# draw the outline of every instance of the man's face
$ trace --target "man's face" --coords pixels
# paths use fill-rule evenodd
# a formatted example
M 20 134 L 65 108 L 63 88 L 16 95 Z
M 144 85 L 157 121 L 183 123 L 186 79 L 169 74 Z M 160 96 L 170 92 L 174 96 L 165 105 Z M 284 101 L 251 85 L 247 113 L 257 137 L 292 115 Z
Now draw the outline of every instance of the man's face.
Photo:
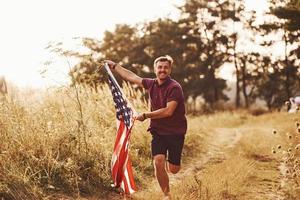
M 168 61 L 159 61 L 155 64 L 154 71 L 155 73 L 157 78 L 161 80 L 165 80 L 171 73 L 171 67 Z

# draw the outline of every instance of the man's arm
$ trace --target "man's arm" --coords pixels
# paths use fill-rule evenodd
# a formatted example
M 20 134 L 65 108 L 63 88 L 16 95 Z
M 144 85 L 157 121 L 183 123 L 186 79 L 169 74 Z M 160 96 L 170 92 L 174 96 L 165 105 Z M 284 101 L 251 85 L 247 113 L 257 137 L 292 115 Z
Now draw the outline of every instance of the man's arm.
M 123 79 L 132 83 L 136 84 L 141 87 L 142 87 L 142 78 L 137 75 L 131 71 L 128 70 L 123 67 L 117 63 L 114 62 L 110 60 L 105 60 L 111 69 L 119 74 L 122 78 Z
M 148 112 L 143 113 L 136 117 L 137 120 L 142 121 L 143 121 L 148 118 L 155 119 L 164 118 L 172 116 L 178 104 L 177 101 L 171 101 L 169 102 L 168 102 L 165 108 L 162 108 L 154 111 Z

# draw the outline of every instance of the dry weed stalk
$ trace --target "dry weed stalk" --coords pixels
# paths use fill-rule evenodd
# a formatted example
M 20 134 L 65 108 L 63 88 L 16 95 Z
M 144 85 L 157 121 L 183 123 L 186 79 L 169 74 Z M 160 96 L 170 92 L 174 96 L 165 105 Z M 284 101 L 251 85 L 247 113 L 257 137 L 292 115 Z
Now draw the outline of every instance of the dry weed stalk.
M 272 147 L 272 153 L 278 155 L 281 161 L 279 168 L 282 179 L 279 188 L 283 190 L 287 198 L 296 198 L 300 196 L 300 139 L 300 125 L 299 121 L 295 121 L 295 127 L 288 132 L 284 133 L 280 133 L 280 135 L 283 139 L 282 140 L 283 144 L 278 144 L 277 147 Z
M 38 199 L 47 198 L 56 193 L 79 196 L 83 193 L 100 195 L 110 190 L 110 161 L 116 129 L 115 118 L 115 112 L 110 91 L 107 85 L 98 86 L 98 92 L 92 91 L 84 87 L 69 88 L 65 87 L 48 91 L 39 95 L 43 96 L 42 101 L 34 103 L 16 100 L 4 102 L 0 107 L 0 197 L 7 199 Z M 133 130 L 132 149 L 133 164 L 139 163 L 145 169 L 139 169 L 136 174 L 139 180 L 144 172 L 149 167 L 148 148 L 148 142 L 140 135 L 135 136 L 133 132 L 141 132 Z M 124 90 L 126 94 L 130 94 L 135 97 L 134 107 L 139 108 L 147 107 L 140 92 L 128 88 Z M 136 130 L 141 129 L 146 130 L 146 124 L 136 125 Z M 133 138 L 140 137 L 138 141 Z

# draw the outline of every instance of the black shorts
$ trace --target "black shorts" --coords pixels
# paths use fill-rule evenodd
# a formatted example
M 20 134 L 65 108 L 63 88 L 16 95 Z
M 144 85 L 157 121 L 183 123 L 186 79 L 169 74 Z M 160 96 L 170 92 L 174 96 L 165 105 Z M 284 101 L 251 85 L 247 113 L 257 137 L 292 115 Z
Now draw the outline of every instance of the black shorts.
M 166 157 L 169 163 L 176 165 L 180 165 L 181 161 L 181 157 L 185 136 L 186 135 L 159 135 L 155 133 L 152 132 L 151 150 L 153 158 L 156 155 L 160 154 L 164 154 Z

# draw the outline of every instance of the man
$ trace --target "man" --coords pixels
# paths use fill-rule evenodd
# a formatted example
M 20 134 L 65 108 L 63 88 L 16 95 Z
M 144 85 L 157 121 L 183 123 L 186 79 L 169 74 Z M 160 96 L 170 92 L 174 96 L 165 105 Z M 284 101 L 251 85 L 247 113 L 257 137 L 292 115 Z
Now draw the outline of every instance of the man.
M 148 129 L 152 135 L 151 150 L 152 152 L 155 174 L 161 189 L 166 199 L 171 199 L 168 174 L 167 172 L 175 174 L 180 170 L 181 155 L 187 128 L 187 121 L 185 115 L 184 97 L 182 89 L 179 83 L 172 79 L 170 76 L 172 68 L 173 60 L 170 56 L 161 56 L 154 60 L 154 71 L 156 75 L 156 79 L 142 78 L 118 64 L 110 60 L 105 60 L 111 69 L 119 74 L 123 79 L 146 89 L 149 95 L 151 106 L 151 111 L 140 114 L 136 117 L 137 120 L 142 121 L 149 118 L 150 120 L 150 126 Z

